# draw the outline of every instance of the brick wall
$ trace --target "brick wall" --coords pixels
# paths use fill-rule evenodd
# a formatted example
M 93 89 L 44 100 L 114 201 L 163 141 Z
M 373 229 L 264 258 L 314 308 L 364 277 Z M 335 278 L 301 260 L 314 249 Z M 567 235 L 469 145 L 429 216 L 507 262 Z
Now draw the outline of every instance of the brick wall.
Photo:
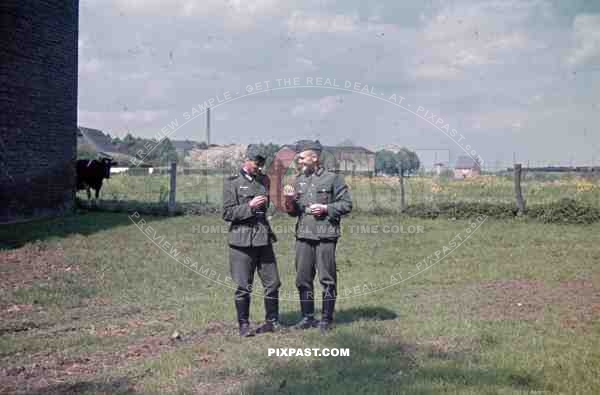
M 78 0 L 1 0 L 0 5 L 0 217 L 0 222 L 4 222 L 57 214 L 71 209 L 74 203 L 77 109 Z

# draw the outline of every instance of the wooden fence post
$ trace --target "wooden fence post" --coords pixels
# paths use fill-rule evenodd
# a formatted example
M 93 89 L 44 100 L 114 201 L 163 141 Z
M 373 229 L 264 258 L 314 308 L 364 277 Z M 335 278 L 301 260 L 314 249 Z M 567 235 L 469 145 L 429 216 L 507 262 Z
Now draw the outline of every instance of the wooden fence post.
M 176 180 L 177 168 L 177 164 L 174 160 L 172 163 L 171 161 L 170 176 L 170 185 L 169 196 L 168 209 L 169 215 L 174 215 L 175 211 L 176 203 Z
M 370 171 L 368 174 L 369 180 L 369 184 L 370 200 L 371 198 L 370 202 L 375 208 L 377 205 L 376 196 L 375 187 L 373 183 L 373 175 Z
M 521 182 L 522 164 L 514 164 L 514 185 L 518 215 L 524 214 L 525 210 L 525 203 L 522 194 L 521 186 Z
M 405 187 L 404 180 L 403 171 L 400 171 L 399 175 L 400 191 L 400 208 L 401 212 L 404 212 L 406 208 L 405 199 Z

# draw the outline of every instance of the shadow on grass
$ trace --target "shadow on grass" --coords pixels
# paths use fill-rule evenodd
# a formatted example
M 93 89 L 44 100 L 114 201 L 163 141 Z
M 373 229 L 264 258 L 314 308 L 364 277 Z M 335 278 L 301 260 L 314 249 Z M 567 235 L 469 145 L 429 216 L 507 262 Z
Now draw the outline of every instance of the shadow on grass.
M 496 393 L 503 390 L 532 391 L 543 389 L 542 383 L 528 373 L 509 369 L 499 368 L 474 367 L 472 361 L 432 352 L 429 346 L 419 346 L 405 343 L 392 338 L 378 337 L 364 338 L 351 334 L 338 332 L 327 336 L 324 342 L 330 348 L 350 349 L 350 356 L 308 358 L 304 357 L 270 357 L 278 360 L 277 367 L 257 382 L 245 387 L 241 393 L 248 394 L 380 394 L 431 394 L 443 392 Z
M 391 310 L 377 306 L 369 306 L 367 307 L 358 307 L 336 311 L 335 320 L 336 325 L 345 324 L 361 320 L 377 320 L 381 321 L 386 320 L 392 320 L 397 318 L 397 314 Z M 298 322 L 301 318 L 300 311 L 296 312 L 288 312 L 281 314 L 280 321 L 285 325 L 292 325 Z M 320 312 L 316 310 L 316 317 L 318 320 Z M 315 306 L 319 306 L 319 302 L 315 302 Z
M 63 383 L 40 388 L 39 390 L 25 392 L 30 395 L 50 395 L 83 394 L 111 394 L 120 395 L 135 394 L 132 383 L 126 378 L 116 378 L 106 382 L 95 382 L 85 381 L 73 383 Z
M 53 218 L 8 225 L 0 225 L 0 249 L 11 249 L 18 248 L 29 242 L 54 238 L 63 238 L 73 234 L 81 234 L 87 236 L 100 231 L 121 226 L 127 226 L 133 224 L 126 213 L 107 213 L 79 211 L 77 214 Z M 168 219 L 168 217 L 153 217 L 143 216 L 147 223 Z

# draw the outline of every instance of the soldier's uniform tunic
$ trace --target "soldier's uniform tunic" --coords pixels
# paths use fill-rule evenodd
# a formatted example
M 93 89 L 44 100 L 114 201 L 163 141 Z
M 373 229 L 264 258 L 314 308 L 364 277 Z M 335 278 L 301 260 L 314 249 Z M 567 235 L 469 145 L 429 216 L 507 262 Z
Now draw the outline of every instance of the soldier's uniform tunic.
M 341 217 L 352 211 L 352 202 L 351 195 L 342 175 L 324 169 L 320 167 L 310 175 L 301 174 L 295 179 L 294 188 L 297 194 L 288 210 L 288 214 L 298 217 L 296 228 L 296 285 L 300 293 L 301 309 L 304 317 L 312 317 L 314 313 L 314 277 L 317 272 L 323 292 L 323 317 L 331 321 L 335 303 L 337 282 L 335 253 L 337 241 L 340 236 Z M 327 205 L 327 215 L 320 217 L 316 217 L 311 214 L 309 207 L 315 203 Z
M 225 180 L 223 194 L 223 220 L 230 222 L 228 237 L 228 241 L 230 253 L 230 267 L 232 280 L 236 283 L 235 300 L 239 323 L 248 322 L 249 318 L 250 295 L 255 271 L 258 271 L 265 293 L 265 313 L 267 321 L 278 321 L 278 291 L 281 285 L 278 273 L 276 261 L 272 245 L 276 238 L 266 217 L 265 211 L 268 206 L 268 200 L 265 208 L 253 209 L 248 204 L 255 196 L 264 195 L 268 197 L 269 181 L 268 176 L 251 176 L 242 169 L 238 175 L 232 176 Z

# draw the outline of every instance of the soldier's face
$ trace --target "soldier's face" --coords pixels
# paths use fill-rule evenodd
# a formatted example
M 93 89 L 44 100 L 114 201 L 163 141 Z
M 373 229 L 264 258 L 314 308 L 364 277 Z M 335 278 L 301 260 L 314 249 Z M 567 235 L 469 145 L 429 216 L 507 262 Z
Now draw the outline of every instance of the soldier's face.
M 315 169 L 318 164 L 318 155 L 314 151 L 308 150 L 300 152 L 298 158 L 298 162 L 301 168 L 304 173 L 309 173 L 315 170 Z
M 259 163 L 256 161 L 250 160 L 246 160 L 244 164 L 244 168 L 248 174 L 252 175 L 253 176 L 257 174 L 258 172 L 259 167 Z

